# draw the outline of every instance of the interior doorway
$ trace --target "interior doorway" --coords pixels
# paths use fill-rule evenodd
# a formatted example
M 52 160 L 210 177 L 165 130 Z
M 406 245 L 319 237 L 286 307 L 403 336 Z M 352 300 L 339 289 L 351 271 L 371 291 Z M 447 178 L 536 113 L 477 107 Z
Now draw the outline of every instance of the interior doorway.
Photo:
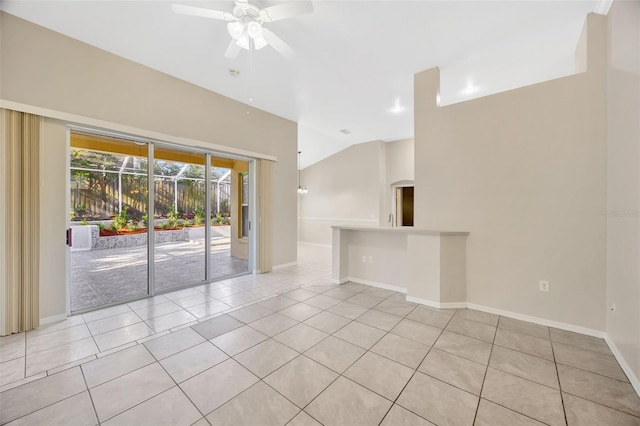
M 137 299 L 250 272 L 249 246 L 253 240 L 249 230 L 239 238 L 237 234 L 252 213 L 252 205 L 247 201 L 254 185 L 247 184 L 238 189 L 243 182 L 233 176 L 248 175 L 250 160 L 223 157 L 218 154 L 160 143 L 125 140 L 117 137 L 73 131 L 70 138 L 70 208 L 72 242 L 70 257 L 70 312 L 79 312 Z M 241 243 L 243 250 L 236 249 Z
M 395 215 L 395 221 L 394 226 L 414 226 L 414 185 L 398 186 L 397 185 L 393 187 L 393 203 Z

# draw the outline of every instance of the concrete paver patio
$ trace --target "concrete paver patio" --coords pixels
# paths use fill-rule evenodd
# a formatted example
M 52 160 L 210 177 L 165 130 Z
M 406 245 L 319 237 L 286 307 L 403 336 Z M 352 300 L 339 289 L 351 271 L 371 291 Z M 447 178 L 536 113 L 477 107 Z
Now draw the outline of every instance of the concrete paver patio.
M 147 245 L 137 247 L 102 250 L 78 251 L 71 253 L 71 311 L 80 311 L 118 302 L 147 296 Z M 203 232 L 190 232 L 190 240 L 155 245 L 155 283 L 156 293 L 204 282 L 205 249 Z M 211 277 L 215 279 L 248 272 L 248 260 L 231 257 L 229 238 L 216 238 L 212 240 L 211 255 Z

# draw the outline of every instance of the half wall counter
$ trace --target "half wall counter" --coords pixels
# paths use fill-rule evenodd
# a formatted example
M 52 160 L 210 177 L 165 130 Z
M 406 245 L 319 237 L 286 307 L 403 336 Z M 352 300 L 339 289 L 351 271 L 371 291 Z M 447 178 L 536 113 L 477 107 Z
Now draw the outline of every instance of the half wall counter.
M 332 282 L 339 284 L 350 281 L 406 293 L 406 300 L 439 308 L 455 308 L 464 305 L 466 298 L 466 242 L 469 232 L 450 232 L 418 229 L 410 227 L 390 228 L 386 227 L 333 226 L 332 261 Z

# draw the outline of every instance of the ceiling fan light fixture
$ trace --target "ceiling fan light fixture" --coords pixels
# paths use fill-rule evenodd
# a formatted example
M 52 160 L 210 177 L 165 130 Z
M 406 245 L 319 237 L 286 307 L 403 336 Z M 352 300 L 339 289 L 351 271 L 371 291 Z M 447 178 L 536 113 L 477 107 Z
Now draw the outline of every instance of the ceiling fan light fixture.
M 263 32 L 262 25 L 258 22 L 254 21 L 252 21 L 248 23 L 247 28 L 247 32 L 249 36 L 250 37 L 254 40 L 263 37 Z
M 267 40 L 263 37 L 261 35 L 261 37 L 253 39 L 254 43 L 254 46 L 256 50 L 259 50 L 268 45 L 268 44 Z
M 243 35 L 245 27 L 243 23 L 236 21 L 232 22 L 227 23 L 227 29 L 229 33 L 233 39 L 237 40 Z
M 250 41 L 249 37 L 245 34 L 244 34 L 238 38 L 236 42 L 237 45 L 246 50 L 249 50 L 250 48 Z

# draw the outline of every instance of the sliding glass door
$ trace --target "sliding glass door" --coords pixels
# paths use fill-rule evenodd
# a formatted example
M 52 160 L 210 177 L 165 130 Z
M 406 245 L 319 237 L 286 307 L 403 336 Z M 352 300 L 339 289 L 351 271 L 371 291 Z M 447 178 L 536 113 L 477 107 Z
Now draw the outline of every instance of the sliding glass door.
M 71 268 L 71 311 L 80 311 L 142 297 L 149 295 L 148 280 L 147 239 L 145 217 L 148 209 L 147 194 L 148 145 L 92 135 L 75 133 L 71 135 L 70 176 L 70 206 L 72 245 L 70 250 Z
M 209 153 L 159 143 L 135 142 L 102 135 L 72 132 L 70 167 L 70 209 L 73 244 L 71 251 L 71 312 L 77 312 L 175 290 L 249 272 L 250 196 L 248 161 L 218 157 Z
M 206 266 L 205 261 L 206 234 L 205 229 L 206 193 L 205 170 L 205 154 L 179 150 L 174 148 L 156 147 L 154 151 L 154 191 L 155 195 L 154 210 L 154 273 L 156 293 L 204 282 L 206 278 L 205 273 Z
M 248 162 L 235 160 L 225 160 L 217 158 L 212 158 L 211 188 L 212 200 L 211 242 L 210 263 L 210 278 L 215 280 L 223 277 L 232 276 L 249 272 L 248 256 L 249 252 L 249 230 L 248 226 L 249 208 Z

